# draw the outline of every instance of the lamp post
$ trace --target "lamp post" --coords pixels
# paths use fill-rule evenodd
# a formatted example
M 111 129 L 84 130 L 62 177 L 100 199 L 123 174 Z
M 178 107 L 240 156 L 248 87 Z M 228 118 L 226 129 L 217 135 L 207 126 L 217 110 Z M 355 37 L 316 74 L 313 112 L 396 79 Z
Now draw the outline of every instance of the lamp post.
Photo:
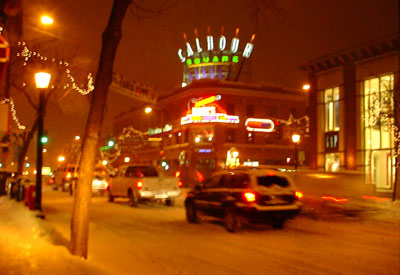
M 35 201 L 35 210 L 42 210 L 41 204 L 42 192 L 42 175 L 43 153 L 43 147 L 41 139 L 43 135 L 43 119 L 45 90 L 48 88 L 51 77 L 51 74 L 43 72 L 35 73 L 36 88 L 39 89 L 39 97 L 38 120 L 37 143 L 37 153 L 36 168 L 37 172 L 36 177 L 36 187 L 35 192 L 36 190 Z
M 293 134 L 292 136 L 292 140 L 294 144 L 294 169 L 297 170 L 298 164 L 298 144 L 300 141 L 300 135 L 298 134 Z

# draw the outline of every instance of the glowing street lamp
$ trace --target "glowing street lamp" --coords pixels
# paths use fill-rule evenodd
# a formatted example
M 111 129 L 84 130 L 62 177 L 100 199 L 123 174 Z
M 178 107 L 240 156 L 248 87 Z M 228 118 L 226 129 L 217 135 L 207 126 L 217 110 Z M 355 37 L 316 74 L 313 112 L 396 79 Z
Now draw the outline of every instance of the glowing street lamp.
M 308 91 L 310 88 L 311 87 L 310 84 L 304 84 L 302 88 L 304 91 Z
M 297 170 L 298 164 L 298 143 L 299 143 L 301 138 L 299 134 L 293 134 L 292 137 L 292 141 L 294 144 L 294 169 Z
M 35 74 L 36 89 L 37 87 L 39 90 L 39 98 L 38 119 L 37 146 L 37 150 L 36 171 L 37 169 L 36 178 L 36 187 L 35 192 L 36 190 L 35 203 L 35 210 L 42 210 L 41 204 L 42 192 L 42 177 L 43 155 L 43 144 L 41 140 L 43 136 L 44 131 L 43 130 L 43 115 L 44 111 L 45 91 L 48 87 L 51 79 L 51 74 L 44 72 L 39 72 Z
M 54 22 L 53 18 L 49 16 L 45 15 L 43 15 L 40 20 L 42 21 L 40 22 L 44 25 L 52 25 Z
M 148 114 L 151 112 L 152 112 L 152 108 L 150 107 L 146 107 L 145 109 L 145 113 Z
M 64 162 L 65 160 L 65 156 L 61 155 L 60 155 L 57 160 L 59 161 L 57 162 Z

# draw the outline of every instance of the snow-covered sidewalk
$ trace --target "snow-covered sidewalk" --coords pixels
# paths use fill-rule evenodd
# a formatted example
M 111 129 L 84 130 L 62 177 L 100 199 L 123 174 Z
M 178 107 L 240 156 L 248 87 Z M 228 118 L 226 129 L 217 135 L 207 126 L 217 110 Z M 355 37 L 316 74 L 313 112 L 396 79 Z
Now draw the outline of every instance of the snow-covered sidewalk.
M 55 231 L 41 219 L 35 216 L 35 212 L 31 211 L 21 202 L 17 202 L 2 195 L 0 198 L 0 274 L 61 274 L 109 274 L 90 260 L 85 260 L 78 257 L 72 256 L 66 247 L 61 245 L 56 245 L 60 242 Z

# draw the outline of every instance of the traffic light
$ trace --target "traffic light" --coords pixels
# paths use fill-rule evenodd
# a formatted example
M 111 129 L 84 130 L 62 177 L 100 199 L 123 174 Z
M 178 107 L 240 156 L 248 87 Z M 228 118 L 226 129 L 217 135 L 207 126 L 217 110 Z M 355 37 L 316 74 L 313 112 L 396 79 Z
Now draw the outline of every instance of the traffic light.
M 41 137 L 40 140 L 41 143 L 44 144 L 48 142 L 48 137 L 45 135 Z
M 113 140 L 108 140 L 107 145 L 110 149 L 111 148 L 115 145 L 115 141 Z
M 280 135 L 282 135 L 281 130 L 281 125 L 279 120 L 278 120 L 274 122 L 275 134 L 276 139 L 281 139 L 282 136 Z

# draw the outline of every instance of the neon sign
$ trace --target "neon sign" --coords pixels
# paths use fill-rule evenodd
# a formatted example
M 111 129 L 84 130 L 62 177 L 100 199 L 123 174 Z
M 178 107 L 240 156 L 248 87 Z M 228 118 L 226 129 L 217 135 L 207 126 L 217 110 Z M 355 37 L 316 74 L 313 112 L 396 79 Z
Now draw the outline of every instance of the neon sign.
M 245 122 L 246 129 L 247 131 L 262 132 L 271 132 L 273 131 L 275 126 L 273 121 L 270 119 L 262 119 L 252 118 L 248 118 Z
M 193 123 L 210 123 L 214 122 L 227 123 L 239 123 L 239 117 L 237 116 L 229 115 L 224 112 L 217 111 L 217 106 L 219 109 L 223 109 L 215 102 L 221 99 L 220 94 L 215 96 L 211 96 L 194 102 L 194 105 L 186 116 L 181 118 L 181 125 Z M 209 104 L 213 104 L 209 106 L 205 106 Z
M 216 65 L 211 63 L 227 62 L 231 62 L 235 63 L 239 62 L 239 55 L 233 55 L 238 53 L 239 49 L 240 39 L 238 38 L 239 28 L 236 29 L 235 35 L 232 39 L 229 51 L 228 53 L 224 52 L 227 45 L 227 41 L 225 35 L 221 34 L 218 40 L 218 51 L 226 53 L 220 57 L 220 53 L 214 54 L 210 53 L 214 50 L 214 37 L 210 34 L 210 30 L 208 27 L 208 33 L 206 37 L 207 45 L 208 56 L 198 57 L 192 59 L 191 57 L 195 55 L 195 54 L 191 45 L 187 40 L 186 34 L 183 34 L 186 46 L 186 53 L 182 48 L 178 49 L 178 56 L 181 62 L 185 62 L 189 66 L 193 66 L 202 63 L 210 63 L 210 65 Z M 253 34 L 249 42 L 247 42 L 241 55 L 245 58 L 249 58 L 252 52 L 254 46 L 253 42 L 256 34 Z M 197 29 L 194 30 L 195 36 L 196 52 L 198 56 L 203 50 L 198 35 Z

